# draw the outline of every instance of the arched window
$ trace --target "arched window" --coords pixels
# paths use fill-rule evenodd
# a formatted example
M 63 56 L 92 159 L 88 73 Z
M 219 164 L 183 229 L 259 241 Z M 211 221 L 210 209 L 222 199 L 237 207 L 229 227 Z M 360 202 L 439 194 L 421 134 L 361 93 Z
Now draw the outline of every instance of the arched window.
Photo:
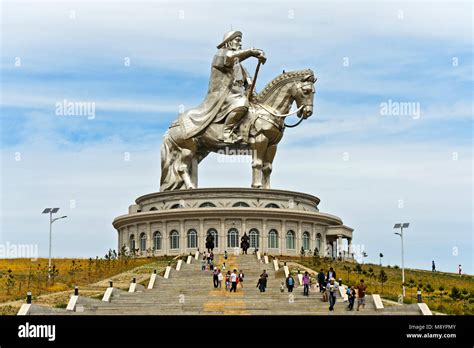
M 215 204 L 214 204 L 210 202 L 206 202 L 202 203 L 199 207 L 201 208 L 210 207 L 216 207 Z
M 193 229 L 192 229 L 187 232 L 187 247 L 190 248 L 197 248 L 197 231 Z
M 212 235 L 214 238 L 214 247 L 217 248 L 218 248 L 218 234 L 217 230 L 216 230 L 212 228 L 207 231 L 207 235 Z
M 294 231 L 291 230 L 287 232 L 286 237 L 286 249 L 295 249 L 295 235 Z
M 310 236 L 309 232 L 305 231 L 303 234 L 302 239 L 302 245 L 304 250 L 310 250 Z
M 176 230 L 172 230 L 170 234 L 170 249 L 179 249 L 179 234 Z
M 177 203 L 173 205 L 169 208 L 172 209 L 176 209 L 181 208 L 181 205 L 178 203 Z
M 253 248 L 259 248 L 259 231 L 256 229 L 251 229 L 249 232 L 250 243 L 250 247 Z
M 238 202 L 234 204 L 233 203 L 233 207 L 250 207 L 247 203 L 243 202 Z
M 278 232 L 275 230 L 273 229 L 269 231 L 268 238 L 268 248 L 278 248 Z
M 136 249 L 136 245 L 135 236 L 132 234 L 129 239 L 129 246 L 131 251 L 134 251 Z
M 140 236 L 140 250 L 142 251 L 146 251 L 146 238 L 147 240 L 145 233 L 142 233 Z
M 233 228 L 232 228 L 228 231 L 227 242 L 227 247 L 232 248 L 238 248 L 239 246 L 239 235 L 237 229 Z
M 153 236 L 153 244 L 154 250 L 160 250 L 161 248 L 161 233 L 158 231 L 156 231 Z
M 316 247 L 319 253 L 321 253 L 321 237 L 322 237 L 320 233 L 319 232 L 316 236 Z
M 155 207 L 152 207 L 148 210 L 150 211 L 154 211 L 159 210 Z
M 273 203 L 270 203 L 266 205 L 265 208 L 280 208 L 277 204 Z

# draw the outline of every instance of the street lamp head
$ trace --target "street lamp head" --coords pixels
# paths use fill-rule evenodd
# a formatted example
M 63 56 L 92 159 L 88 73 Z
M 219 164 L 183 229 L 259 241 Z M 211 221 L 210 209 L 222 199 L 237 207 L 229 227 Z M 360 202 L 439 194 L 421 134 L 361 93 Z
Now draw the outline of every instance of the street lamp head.
M 399 228 L 402 226 L 400 225 L 402 224 L 398 223 L 396 224 L 395 224 L 393 228 L 396 229 L 394 228 Z
M 409 223 L 403 223 L 402 226 L 404 228 L 408 228 L 409 227 Z
M 56 213 L 58 212 L 60 208 L 45 208 L 42 213 L 43 214 L 52 213 L 50 214 Z
M 61 219 L 66 218 L 68 217 L 66 216 L 62 216 Z

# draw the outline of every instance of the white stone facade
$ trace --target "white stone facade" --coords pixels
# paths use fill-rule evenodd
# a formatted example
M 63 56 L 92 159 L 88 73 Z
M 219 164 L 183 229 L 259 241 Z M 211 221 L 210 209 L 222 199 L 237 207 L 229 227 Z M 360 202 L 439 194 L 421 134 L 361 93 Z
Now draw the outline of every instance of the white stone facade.
M 350 246 L 353 230 L 342 224 L 342 220 L 335 216 L 319 212 L 318 205 L 320 201 L 317 197 L 302 193 L 288 191 L 236 188 L 215 188 L 211 189 L 180 190 L 154 193 L 138 197 L 135 204 L 129 207 L 129 214 L 117 217 L 113 223 L 118 232 L 118 243 L 119 249 L 124 245 L 130 249 L 134 248 L 144 255 L 175 255 L 193 253 L 198 249 L 205 250 L 205 241 L 208 233 L 213 233 L 218 237 L 214 253 L 234 252 L 239 250 L 241 238 L 245 232 L 251 239 L 250 253 L 257 248 L 263 253 L 274 255 L 300 255 L 302 246 L 311 255 L 317 247 L 320 256 L 350 255 Z M 348 245 L 343 246 L 342 238 L 348 240 Z

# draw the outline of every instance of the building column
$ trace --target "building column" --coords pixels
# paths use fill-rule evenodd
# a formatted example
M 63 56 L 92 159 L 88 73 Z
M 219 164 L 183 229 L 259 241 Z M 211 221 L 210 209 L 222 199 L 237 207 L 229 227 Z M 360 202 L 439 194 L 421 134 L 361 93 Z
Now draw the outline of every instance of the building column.
M 327 253 L 327 245 L 326 232 L 322 233 L 320 233 L 321 235 L 321 245 L 320 256 L 321 254 L 323 258 L 324 257 L 328 256 Z
M 204 223 L 203 219 L 200 219 L 200 228 L 199 226 L 200 231 L 198 233 L 198 244 L 197 246 L 200 252 L 202 253 L 205 249 L 205 242 L 207 235 L 206 237 L 206 233 L 204 230 Z
M 162 248 L 164 256 L 165 255 L 169 255 L 169 233 L 167 223 L 167 221 L 163 221 L 162 244 Z
M 279 253 L 280 255 L 283 254 L 283 248 L 285 245 L 285 251 L 286 249 L 286 245 L 284 244 L 286 236 L 287 229 L 286 224 L 286 220 L 283 220 L 282 223 L 282 230 L 280 234 L 279 232 Z
M 342 235 L 338 235 L 337 244 L 337 252 L 336 257 L 343 256 L 343 250 Z
M 259 243 L 260 241 L 259 250 L 261 251 L 261 255 L 263 255 L 264 252 L 266 252 L 268 245 L 268 235 L 266 219 L 263 219 L 262 225 L 262 229 L 261 236 L 259 234 Z
M 222 232 L 218 233 L 218 238 L 220 238 L 219 242 L 220 250 L 225 251 L 227 248 L 227 246 L 225 242 L 226 233 L 225 230 L 225 220 L 223 219 L 221 219 L 221 231 Z
M 152 242 L 152 238 L 151 223 L 149 222 L 147 222 L 146 227 L 146 233 L 147 237 L 146 246 L 146 250 L 151 249 L 152 249 L 153 245 Z
M 184 253 L 187 246 L 186 243 L 186 237 L 187 237 L 185 229 L 184 220 L 183 218 L 181 221 L 180 219 L 180 223 L 179 242 L 179 252 Z
M 297 229 L 295 237 L 295 247 L 296 255 L 300 254 L 300 250 L 302 245 L 303 245 L 302 240 L 302 225 L 301 221 L 298 221 L 297 225 Z
M 348 244 L 348 257 L 351 258 L 352 258 L 351 253 L 352 255 L 352 238 L 347 238 Z

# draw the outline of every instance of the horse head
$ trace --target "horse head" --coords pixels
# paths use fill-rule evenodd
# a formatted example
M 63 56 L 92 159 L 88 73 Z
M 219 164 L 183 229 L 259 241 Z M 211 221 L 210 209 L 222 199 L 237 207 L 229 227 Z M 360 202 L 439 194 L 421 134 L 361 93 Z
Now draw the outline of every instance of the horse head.
M 309 118 L 313 113 L 313 102 L 315 91 L 314 83 L 315 83 L 317 79 L 314 75 L 312 70 L 308 69 L 306 75 L 299 81 L 295 85 L 292 91 L 292 95 L 296 103 L 298 108 L 302 107 L 298 112 L 298 117 Z

